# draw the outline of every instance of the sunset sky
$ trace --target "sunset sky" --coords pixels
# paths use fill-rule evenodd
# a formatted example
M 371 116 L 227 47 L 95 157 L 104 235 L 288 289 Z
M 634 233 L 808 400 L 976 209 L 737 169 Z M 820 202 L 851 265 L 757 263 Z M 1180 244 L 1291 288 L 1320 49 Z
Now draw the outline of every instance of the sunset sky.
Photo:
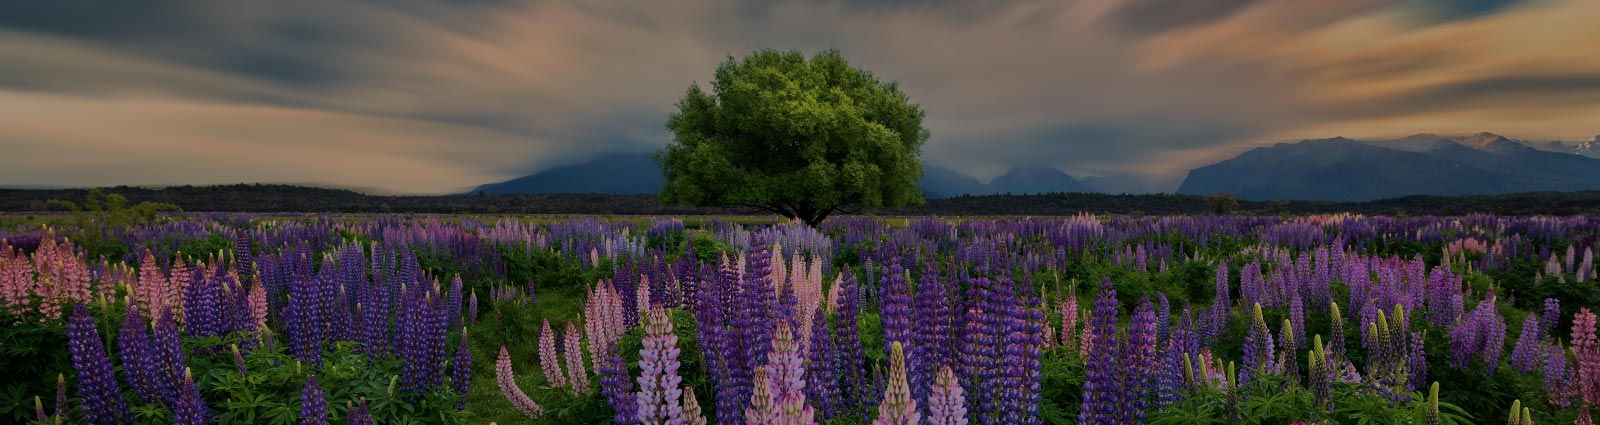
M 836 46 L 849 61 L 899 85 L 924 111 L 932 137 L 922 151 L 925 161 L 987 179 L 1014 165 L 1053 165 L 1077 177 L 1103 176 L 1131 188 L 1173 190 L 1188 170 L 1270 143 L 1322 137 L 1378 138 L 1419 133 L 1466 134 L 1487 131 L 1529 140 L 1589 140 L 1600 131 L 1600 1 L 1343 0 L 787 1 L 686 0 L 660 1 L 133 1 L 7 0 L 0 7 L 0 187 L 286 182 L 351 187 L 383 193 L 448 193 L 611 152 L 648 152 L 668 142 L 665 119 L 690 84 L 706 82 L 720 61 L 766 47 L 811 53 Z

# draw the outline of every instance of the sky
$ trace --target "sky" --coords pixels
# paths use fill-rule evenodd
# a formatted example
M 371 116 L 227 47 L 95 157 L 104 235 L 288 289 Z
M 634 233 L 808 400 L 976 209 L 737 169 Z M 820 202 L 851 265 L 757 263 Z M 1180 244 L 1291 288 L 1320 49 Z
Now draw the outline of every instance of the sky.
M 451 193 L 608 153 L 652 151 L 671 140 L 663 122 L 690 85 L 706 83 L 719 62 L 765 48 L 813 53 L 835 47 L 853 64 L 896 83 L 927 112 L 924 124 L 933 134 L 921 153 L 926 162 L 987 179 L 1018 165 L 1050 165 L 1078 177 L 1100 177 L 1122 190 L 1174 190 L 1188 171 L 1261 145 L 1311 138 L 1384 138 L 1418 133 L 1465 134 L 1487 131 L 1528 140 L 1589 140 L 1600 131 L 1600 1 L 1588 0 L 944 0 L 800 0 L 548 1 L 542 0 L 150 1 L 8 0 L 0 6 L 0 187 L 39 187 L 267 182 L 318 184 L 397 194 Z

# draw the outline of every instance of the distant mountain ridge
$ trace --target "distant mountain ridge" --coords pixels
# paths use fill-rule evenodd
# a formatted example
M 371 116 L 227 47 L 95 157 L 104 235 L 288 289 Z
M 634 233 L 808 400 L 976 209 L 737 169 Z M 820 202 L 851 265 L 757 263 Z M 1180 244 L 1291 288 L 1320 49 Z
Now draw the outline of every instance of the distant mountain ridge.
M 1455 139 L 1429 134 L 1420 134 L 1392 140 L 1363 141 L 1341 138 L 1307 140 L 1253 149 L 1234 158 L 1192 170 L 1177 191 L 1181 194 L 1208 194 L 1227 191 L 1243 199 L 1256 200 L 1284 199 L 1339 201 L 1360 201 L 1414 195 L 1477 195 L 1539 191 L 1566 191 L 1600 189 L 1600 158 L 1574 153 L 1572 147 L 1584 145 L 1540 145 L 1485 132 Z
M 623 194 L 657 194 L 665 180 L 650 153 L 616 153 L 603 155 L 584 162 L 555 167 L 525 176 L 497 183 L 485 184 L 474 189 L 467 194 L 537 194 L 560 193 Z
M 665 179 L 649 153 L 620 153 L 603 155 L 587 161 L 552 168 L 502 182 L 482 185 L 464 194 L 474 195 L 480 192 L 488 195 L 503 194 L 589 193 L 606 194 L 657 194 Z M 924 163 L 924 177 L 918 183 L 926 198 L 941 198 L 965 195 L 1022 194 L 1089 191 L 1088 187 L 1073 177 L 1055 168 L 1042 166 L 1016 167 L 986 184 L 972 177 L 947 168 Z
M 1086 192 L 1093 191 L 1085 183 L 1058 169 L 1047 166 L 1019 166 L 1010 168 L 1007 172 L 984 184 L 975 178 L 944 167 L 924 163 L 924 176 L 918 183 L 926 198 L 944 198 L 967 195 L 974 196 L 1002 194 L 1032 194 Z

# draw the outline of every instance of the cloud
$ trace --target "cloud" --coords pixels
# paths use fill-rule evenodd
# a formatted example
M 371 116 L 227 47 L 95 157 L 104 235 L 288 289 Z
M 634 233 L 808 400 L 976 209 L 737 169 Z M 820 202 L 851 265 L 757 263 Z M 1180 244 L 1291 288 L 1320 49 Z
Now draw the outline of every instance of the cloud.
M 837 46 L 850 61 L 900 85 L 925 111 L 933 137 L 924 148 L 925 160 L 986 178 L 1014 165 L 1051 164 L 1072 173 L 1175 187 L 1187 170 L 1265 143 L 1303 138 L 1492 130 L 1513 136 L 1571 138 L 1600 132 L 1574 113 L 1595 111 L 1600 62 L 1582 43 L 1599 38 L 1600 3 L 1581 1 L 1508 1 L 1360 0 L 1317 2 L 1242 0 L 793 1 L 697 0 L 670 2 L 527 0 L 257 3 L 153 1 L 134 6 L 77 0 L 0 2 L 0 146 L 10 153 L 0 183 L 58 185 L 286 181 L 365 186 L 395 192 L 443 193 L 605 153 L 649 151 L 668 141 L 663 120 L 691 83 L 705 83 L 721 60 L 766 47 L 813 52 Z

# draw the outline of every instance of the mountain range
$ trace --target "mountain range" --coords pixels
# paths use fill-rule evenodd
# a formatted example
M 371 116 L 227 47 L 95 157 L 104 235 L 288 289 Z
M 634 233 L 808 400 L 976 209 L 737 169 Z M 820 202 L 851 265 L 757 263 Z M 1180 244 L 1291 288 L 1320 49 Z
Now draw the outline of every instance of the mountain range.
M 584 162 L 556 167 L 502 182 L 486 184 L 473 189 L 469 194 L 531 194 L 564 193 L 635 194 L 657 194 L 664 181 L 660 169 L 649 153 L 615 153 L 602 155 Z
M 1230 159 L 1192 170 L 1177 191 L 1181 194 L 1207 194 L 1226 192 L 1247 200 L 1295 199 L 1300 200 L 1361 201 L 1411 195 L 1467 195 L 1600 189 L 1600 139 L 1572 144 L 1557 142 L 1527 142 L 1485 132 L 1463 137 L 1448 138 L 1427 133 L 1391 140 L 1314 139 L 1253 149 Z
M 1392 140 L 1316 139 L 1257 148 L 1226 160 L 1190 171 L 1176 193 L 1206 195 L 1225 191 L 1245 200 L 1276 200 L 1362 201 L 1412 195 L 1472 195 L 1543 191 L 1600 190 L 1600 136 L 1581 142 L 1539 142 L 1518 140 L 1490 133 L 1458 137 L 1420 134 Z M 649 153 L 614 153 L 504 181 L 479 186 L 467 194 L 533 194 L 556 193 L 656 194 L 664 181 Z M 1056 168 L 1045 166 L 1017 166 L 987 182 L 942 166 L 924 163 L 924 176 L 918 181 L 925 198 L 936 199 L 966 195 L 1023 194 L 1066 192 L 1148 191 L 1130 176 L 1076 178 Z
M 473 189 L 466 194 L 533 194 L 556 193 L 645 194 L 654 194 L 658 192 L 664 180 L 657 165 L 648 153 L 615 153 L 600 156 L 587 161 L 552 168 L 502 182 L 486 184 Z M 1024 194 L 1062 192 L 1088 192 L 1089 188 L 1071 176 L 1055 168 L 1040 166 L 1015 167 L 986 184 L 972 177 L 938 165 L 924 164 L 924 177 L 918 182 L 925 196 L 931 198 L 943 198 L 963 195 Z

